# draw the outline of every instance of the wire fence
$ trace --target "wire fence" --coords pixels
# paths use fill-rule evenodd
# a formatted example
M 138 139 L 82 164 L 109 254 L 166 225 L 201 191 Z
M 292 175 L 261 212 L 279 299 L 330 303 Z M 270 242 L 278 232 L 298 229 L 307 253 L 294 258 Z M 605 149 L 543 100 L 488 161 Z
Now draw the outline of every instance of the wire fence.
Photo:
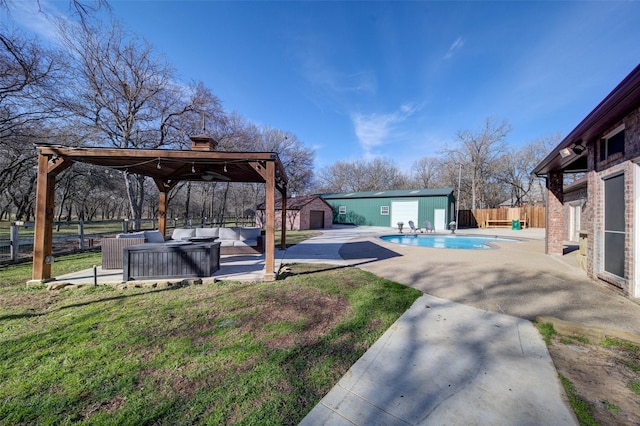
M 136 221 L 130 220 L 76 221 L 54 222 L 53 229 L 52 251 L 54 255 L 100 249 L 102 239 L 112 237 L 120 233 L 125 233 L 137 230 L 152 230 L 157 229 L 158 220 L 153 218 Z M 34 222 L 0 222 L 0 263 L 7 263 L 32 260 L 34 239 Z M 173 229 L 185 227 L 185 228 L 219 226 L 255 226 L 255 219 L 250 217 L 204 218 L 168 219 L 166 232 L 169 236 Z

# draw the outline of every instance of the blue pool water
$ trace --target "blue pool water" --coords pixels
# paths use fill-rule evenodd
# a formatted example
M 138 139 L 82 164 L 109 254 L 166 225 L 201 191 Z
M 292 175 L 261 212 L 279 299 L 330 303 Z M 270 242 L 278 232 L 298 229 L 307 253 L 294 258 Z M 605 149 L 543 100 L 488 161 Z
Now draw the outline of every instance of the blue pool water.
M 392 235 L 379 237 L 383 240 L 394 243 L 424 247 L 455 249 L 487 249 L 494 248 L 488 243 L 495 242 L 518 242 L 514 239 L 485 236 L 471 236 L 449 235 L 429 235 L 415 234 L 413 235 Z

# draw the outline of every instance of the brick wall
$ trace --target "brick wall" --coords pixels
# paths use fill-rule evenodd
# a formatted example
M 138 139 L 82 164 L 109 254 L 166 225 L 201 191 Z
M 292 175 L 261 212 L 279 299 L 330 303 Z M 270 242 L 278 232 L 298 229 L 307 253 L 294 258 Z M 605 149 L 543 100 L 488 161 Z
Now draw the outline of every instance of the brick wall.
M 595 140 L 593 145 L 595 149 L 589 163 L 591 165 L 588 184 L 592 221 L 588 224 L 590 233 L 589 238 L 587 271 L 590 277 L 603 280 L 621 288 L 625 293 L 640 298 L 640 294 L 634 294 L 633 284 L 635 279 L 634 257 L 634 240 L 636 216 L 635 195 L 640 189 L 635 187 L 639 166 L 635 163 L 640 156 L 640 107 L 602 133 L 601 138 L 624 122 L 625 128 L 625 143 L 624 154 L 600 162 L 599 139 Z M 604 271 L 604 179 L 624 173 L 624 206 L 619 207 L 624 209 L 625 219 L 625 236 L 624 277 L 618 277 Z
M 286 218 L 286 230 L 309 230 L 311 223 L 311 210 L 319 210 L 324 211 L 324 229 L 328 229 L 332 227 L 332 208 L 322 200 L 318 198 L 306 204 L 299 210 L 291 210 L 287 209 Z M 256 213 L 256 226 L 263 227 L 265 210 L 258 210 Z M 275 226 L 277 230 L 282 228 L 281 220 L 282 214 L 281 210 L 276 210 Z
M 545 251 L 547 254 L 562 255 L 563 251 L 564 221 L 563 190 L 563 175 L 562 171 L 550 171 L 547 177 L 547 205 L 546 216 L 547 234 Z
M 307 230 L 311 229 L 311 211 L 324 211 L 324 222 L 323 229 L 331 228 L 332 222 L 332 208 L 325 203 L 322 199 L 318 198 L 308 203 L 304 206 L 298 219 L 298 228 L 295 229 L 303 230 Z
M 588 242 L 587 247 L 587 274 L 592 277 L 594 273 L 593 266 L 593 260 L 595 255 L 594 236 L 597 232 L 596 227 L 596 217 L 598 209 L 597 185 L 598 179 L 596 174 L 593 170 L 590 170 L 587 175 L 587 198 L 584 210 L 583 208 L 582 227 L 587 233 Z M 589 163 L 591 168 L 593 151 L 590 147 L 590 159 Z
M 572 223 L 571 218 L 573 208 L 580 207 L 580 230 L 584 229 L 584 224 L 583 217 L 586 206 L 587 192 L 587 186 L 583 186 L 564 193 L 563 198 L 564 207 L 563 212 L 564 227 L 563 234 L 563 240 L 571 240 L 571 230 L 570 228 Z

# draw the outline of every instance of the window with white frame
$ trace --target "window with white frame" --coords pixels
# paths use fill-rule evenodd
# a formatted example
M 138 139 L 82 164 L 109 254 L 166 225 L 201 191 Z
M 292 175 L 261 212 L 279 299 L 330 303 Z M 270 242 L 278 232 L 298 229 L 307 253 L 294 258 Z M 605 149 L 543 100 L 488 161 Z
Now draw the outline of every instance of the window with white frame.
M 380 206 L 380 215 L 389 215 L 389 206 Z
M 346 214 L 347 212 L 347 207 L 345 206 L 339 206 L 339 214 Z
M 611 131 L 601 139 L 600 144 L 600 161 L 604 161 L 608 159 L 617 154 L 624 155 L 625 133 L 625 128 L 624 124 Z

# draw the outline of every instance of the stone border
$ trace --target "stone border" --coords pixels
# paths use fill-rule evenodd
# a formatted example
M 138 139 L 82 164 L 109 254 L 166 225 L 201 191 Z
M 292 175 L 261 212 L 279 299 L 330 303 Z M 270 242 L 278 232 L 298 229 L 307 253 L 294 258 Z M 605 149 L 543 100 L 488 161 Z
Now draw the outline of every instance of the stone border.
M 108 283 L 98 284 L 98 286 L 110 286 L 118 290 L 123 290 L 135 288 L 178 288 L 193 285 L 211 284 L 220 281 L 212 277 L 210 278 L 194 278 L 175 280 L 154 280 L 134 281 L 115 283 Z M 93 284 L 74 284 L 69 282 L 59 281 L 47 283 L 46 285 L 47 291 L 74 290 L 95 287 Z

